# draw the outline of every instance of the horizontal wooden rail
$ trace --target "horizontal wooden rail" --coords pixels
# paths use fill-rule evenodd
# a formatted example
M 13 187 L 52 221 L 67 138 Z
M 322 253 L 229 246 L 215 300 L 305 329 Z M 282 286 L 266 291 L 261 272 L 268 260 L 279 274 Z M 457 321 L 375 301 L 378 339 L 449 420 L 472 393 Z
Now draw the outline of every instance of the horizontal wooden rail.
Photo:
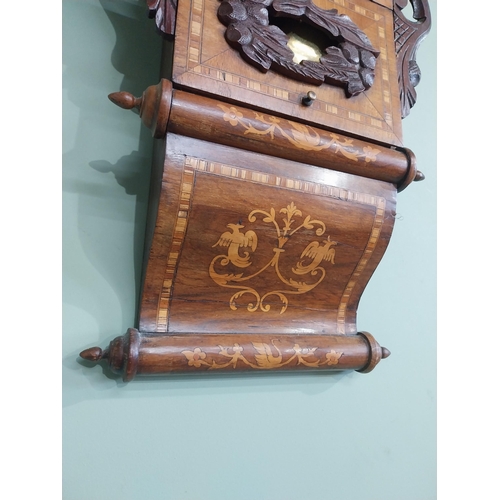
M 183 372 L 195 372 L 206 371 L 221 372 L 307 370 L 341 370 L 352 369 L 364 373 L 370 372 L 380 360 L 389 356 L 390 352 L 378 344 L 371 334 L 364 332 L 354 335 L 290 335 L 277 334 L 273 335 L 251 334 L 144 334 L 131 327 L 125 335 L 115 338 L 104 351 L 98 347 L 93 347 L 81 352 L 80 356 L 88 361 L 97 362 L 105 359 L 113 372 L 122 375 L 124 381 L 130 381 L 137 375 L 162 375 Z
M 174 89 L 168 80 L 162 79 L 158 85 L 149 87 L 139 99 L 126 92 L 112 93 L 109 97 L 116 104 L 126 109 L 137 108 L 143 121 L 152 131 L 154 137 L 161 138 L 170 132 L 237 148 L 266 154 L 289 160 L 392 183 L 401 191 L 413 181 L 423 179 L 423 175 L 417 171 L 413 153 L 407 149 L 384 146 L 330 131 L 274 116 L 188 92 Z

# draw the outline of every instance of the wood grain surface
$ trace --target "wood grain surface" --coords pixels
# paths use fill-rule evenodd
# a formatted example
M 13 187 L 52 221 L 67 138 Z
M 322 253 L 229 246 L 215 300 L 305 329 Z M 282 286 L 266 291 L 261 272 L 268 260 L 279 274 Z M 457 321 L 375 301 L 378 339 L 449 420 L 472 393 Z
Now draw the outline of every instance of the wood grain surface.
M 240 334 L 222 335 L 199 335 L 191 333 L 182 335 L 154 334 L 145 334 L 131 327 L 125 335 L 116 338 L 103 350 L 99 348 L 91 348 L 81 352 L 81 357 L 90 362 L 106 361 L 111 371 L 122 376 L 124 381 L 130 381 L 137 375 L 168 375 L 179 373 L 253 372 L 305 370 L 310 371 L 333 371 L 350 369 L 368 374 L 380 361 L 390 355 L 390 350 L 380 346 L 370 333 L 364 332 L 352 336 L 324 335 L 289 335 L 276 333 L 275 335 L 244 335 Z
M 355 313 L 361 293 L 382 256 L 388 243 L 394 222 L 396 188 L 391 184 L 337 172 L 168 133 L 166 142 L 165 165 L 155 229 L 150 252 L 141 307 L 140 330 L 144 332 L 268 332 L 279 331 L 284 333 L 317 332 L 348 334 L 356 333 Z M 224 245 L 220 241 L 229 230 L 235 243 L 226 235 Z
M 400 105 L 393 31 L 393 11 L 368 0 L 360 0 L 354 3 L 341 0 L 316 0 L 314 4 L 323 9 L 337 9 L 340 13 L 348 15 L 367 36 L 375 50 L 379 51 L 373 86 L 369 90 L 347 99 L 343 89 L 326 84 L 316 86 L 296 81 L 271 70 L 264 74 L 243 59 L 238 51 L 229 45 L 225 38 L 226 26 L 217 19 L 218 0 L 179 0 L 173 68 L 173 78 L 174 86 L 198 93 L 203 92 L 230 103 L 245 103 L 254 109 L 265 110 L 310 124 L 318 125 L 394 145 L 402 145 L 402 137 Z M 303 106 L 300 102 L 309 90 L 314 90 L 318 97 L 311 107 Z
M 175 35 L 172 81 L 165 79 L 145 90 L 140 98 L 122 91 L 109 95 L 112 102 L 126 109 L 135 109 L 158 140 L 152 177 L 138 327 L 114 339 L 107 348 L 92 347 L 81 352 L 82 358 L 92 362 L 104 361 L 127 381 L 138 375 L 156 375 L 183 372 L 217 372 L 285 370 L 356 370 L 367 373 L 391 353 L 369 333 L 357 331 L 356 316 L 361 295 L 388 247 L 396 214 L 396 193 L 422 177 L 412 152 L 402 146 L 400 101 L 394 32 L 403 26 L 401 19 L 394 24 L 392 0 L 327 0 L 278 2 L 273 12 L 272 1 L 244 3 L 226 0 L 221 15 L 218 0 L 147 1 L 150 11 L 164 35 Z M 298 82 L 294 75 L 277 73 L 272 63 L 261 71 L 252 64 L 271 54 L 253 45 L 255 58 L 244 57 L 248 13 L 274 21 L 277 12 L 326 29 L 329 39 L 347 59 L 366 58 L 356 66 L 362 89 L 352 82 L 341 88 L 323 82 Z M 404 51 L 405 71 L 414 67 L 414 54 L 423 33 L 413 25 L 407 45 L 401 30 L 396 33 L 400 60 Z M 430 21 L 424 0 L 412 2 L 421 29 L 427 29 Z M 347 15 L 360 31 L 341 32 L 353 24 L 342 16 Z M 251 24 L 253 38 L 262 36 L 255 23 Z M 238 34 L 234 39 L 227 35 L 226 28 Z M 231 24 L 234 16 L 240 23 L 237 28 Z M 292 68 L 288 51 L 284 61 Z M 397 9 L 406 2 L 398 0 Z

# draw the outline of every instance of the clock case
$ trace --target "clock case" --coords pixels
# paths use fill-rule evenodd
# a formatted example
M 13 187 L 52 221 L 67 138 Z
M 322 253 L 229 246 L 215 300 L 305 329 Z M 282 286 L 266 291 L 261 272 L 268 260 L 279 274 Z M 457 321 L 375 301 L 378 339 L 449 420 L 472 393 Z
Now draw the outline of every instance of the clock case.
M 397 193 L 424 176 L 417 170 L 414 154 L 402 145 L 401 120 L 416 101 L 415 86 L 420 76 L 414 53 L 431 25 L 426 1 L 412 1 L 415 21 L 409 22 L 401 11 L 406 2 L 395 1 L 295 0 L 291 3 L 275 0 L 277 9 L 288 9 L 296 30 L 304 23 L 325 33 L 324 24 L 338 18 L 342 27 L 346 16 L 371 42 L 376 63 L 351 65 L 346 77 L 332 77 L 321 83 L 294 72 L 288 56 L 264 69 L 243 51 L 241 44 L 228 37 L 227 13 L 236 13 L 238 33 L 248 26 L 249 13 L 267 11 L 270 26 L 277 18 L 273 2 L 242 0 L 182 0 L 178 2 L 148 1 L 150 12 L 166 41 L 161 81 L 137 97 L 122 91 L 108 96 L 116 105 L 137 111 L 158 142 L 152 175 L 138 327 L 113 340 L 105 350 L 95 346 L 80 353 L 86 361 L 104 361 L 127 382 L 137 375 L 163 375 L 178 372 L 300 370 L 356 370 L 366 374 L 391 353 L 368 332 L 357 332 L 356 315 L 361 295 L 387 248 L 394 225 Z M 333 37 L 328 31 L 333 49 L 346 50 L 351 35 Z M 263 39 L 258 27 L 251 25 L 252 40 L 245 47 Z M 360 90 L 357 76 L 364 70 L 366 89 Z M 271 48 L 256 47 L 275 58 Z M 357 52 L 362 61 L 366 45 Z

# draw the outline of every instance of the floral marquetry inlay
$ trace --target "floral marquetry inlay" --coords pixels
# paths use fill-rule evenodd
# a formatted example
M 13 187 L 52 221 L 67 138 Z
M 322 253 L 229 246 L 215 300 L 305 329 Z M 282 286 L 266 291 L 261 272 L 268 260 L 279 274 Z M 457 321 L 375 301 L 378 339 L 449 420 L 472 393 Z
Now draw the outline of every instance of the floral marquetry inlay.
M 346 158 L 356 162 L 360 160 L 369 163 L 376 160 L 380 150 L 374 147 L 366 146 L 359 148 L 352 139 L 345 138 L 342 142 L 339 135 L 332 133 L 328 133 L 328 141 L 311 127 L 288 120 L 282 120 L 276 117 L 254 112 L 255 118 L 251 120 L 244 116 L 241 110 L 233 106 L 217 105 L 224 111 L 223 119 L 234 127 L 241 127 L 245 129 L 244 135 L 249 134 L 263 136 L 268 135 L 270 139 L 274 140 L 276 134 L 280 134 L 292 145 L 299 149 L 309 151 L 320 151 L 330 149 L 335 153 L 339 153 Z M 254 121 L 258 123 L 259 128 L 253 125 Z
M 165 263 L 155 316 L 155 332 L 168 332 L 171 324 L 178 331 L 191 328 L 191 319 L 181 311 L 193 293 L 203 294 L 205 307 L 217 305 L 221 328 L 230 328 L 234 317 L 244 317 L 251 323 L 261 317 L 275 322 L 293 320 L 304 303 L 320 305 L 333 286 L 337 286 L 333 330 L 342 335 L 351 331 L 348 309 L 355 299 L 356 288 L 376 250 L 386 218 L 386 203 L 383 197 L 294 177 L 186 156 L 174 209 L 176 215 L 170 247 L 165 250 Z M 214 182 L 221 186 L 229 182 L 225 189 L 237 191 L 247 185 L 286 190 L 289 198 L 275 203 L 266 197 L 253 197 L 251 202 L 242 191 L 241 204 L 230 209 L 227 215 L 212 212 L 209 233 L 207 224 L 193 225 L 192 211 L 204 206 L 207 195 L 212 198 Z M 348 206 L 360 212 L 356 227 L 363 225 L 367 239 L 358 250 L 357 262 L 346 268 L 347 259 L 352 246 L 341 239 L 342 226 L 349 223 L 344 217 Z M 192 280 L 194 266 L 189 252 L 192 247 L 203 248 L 204 262 L 198 260 L 200 280 Z M 328 203 L 330 209 L 317 211 L 314 207 Z M 183 298 L 173 304 L 174 294 Z
M 191 367 L 200 368 L 204 367 L 210 370 L 225 369 L 229 367 L 236 368 L 238 361 L 251 368 L 265 370 L 281 368 L 294 363 L 295 366 L 302 365 L 311 368 L 316 368 L 324 365 L 328 366 L 337 365 L 343 353 L 330 349 L 327 353 L 319 352 L 317 347 L 302 347 L 296 342 L 291 349 L 287 349 L 291 355 L 287 357 L 283 351 L 277 346 L 273 339 L 270 344 L 262 342 L 251 342 L 254 352 L 246 353 L 251 349 L 242 347 L 239 343 L 234 343 L 233 347 L 218 345 L 219 352 L 209 361 L 207 357 L 207 353 L 197 346 L 194 350 L 183 350 L 182 352 Z M 324 355 L 325 360 L 321 361 L 317 355 Z
M 229 223 L 227 226 L 230 230 L 223 233 L 213 247 L 227 248 L 227 251 L 214 257 L 210 264 L 209 275 L 219 286 L 237 290 L 229 299 L 229 307 L 233 310 L 238 309 L 238 299 L 244 296 L 250 296 L 251 302 L 247 302 L 247 310 L 251 312 L 259 311 L 270 312 L 271 306 L 265 301 L 272 296 L 279 298 L 282 304 L 280 314 L 286 311 L 289 301 L 287 295 L 299 295 L 311 291 L 323 281 L 327 271 L 319 264 L 334 265 L 336 241 L 331 240 L 329 235 L 321 241 L 313 240 L 304 248 L 296 265 L 289 270 L 295 275 L 295 279 L 285 275 L 280 267 L 280 259 L 290 238 L 299 231 L 305 229 L 314 229 L 317 236 L 323 236 L 327 228 L 322 221 L 314 219 L 309 215 L 303 217 L 302 211 L 298 209 L 293 202 L 278 211 L 284 216 L 280 218 L 273 207 L 268 211 L 258 209 L 251 211 L 248 217 L 248 222 L 255 222 L 259 216 L 264 223 L 274 226 L 277 242 L 268 261 L 262 268 L 245 273 L 232 273 L 223 271 L 230 264 L 243 270 L 252 266 L 251 254 L 257 250 L 258 236 L 253 230 L 241 231 L 246 227 L 242 224 Z M 268 268 L 274 269 L 278 288 L 266 293 L 261 293 L 249 283 Z
M 369 333 L 357 330 L 357 311 L 362 294 L 386 251 L 396 218 L 396 193 L 425 176 L 417 170 L 414 154 L 403 145 L 401 119 L 415 100 L 414 88 L 420 76 L 414 52 L 431 23 L 426 0 L 411 0 L 414 22 L 404 20 L 404 0 L 147 0 L 148 9 L 161 33 L 176 42 L 167 44 L 159 84 L 148 87 L 140 97 L 124 91 L 111 93 L 108 98 L 122 109 L 135 110 L 157 140 L 152 168 L 137 326 L 112 340 L 107 348 L 89 347 L 79 354 L 88 363 L 104 362 L 126 382 L 138 375 L 156 376 L 187 372 L 197 373 L 355 370 L 366 374 L 391 353 Z

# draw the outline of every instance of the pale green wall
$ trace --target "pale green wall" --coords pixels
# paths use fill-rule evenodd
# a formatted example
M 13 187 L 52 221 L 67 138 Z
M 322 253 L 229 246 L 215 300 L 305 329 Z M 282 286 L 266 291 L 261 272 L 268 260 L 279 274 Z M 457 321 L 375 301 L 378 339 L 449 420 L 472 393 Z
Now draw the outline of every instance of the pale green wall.
M 161 42 L 147 16 L 144 0 L 63 0 L 63 239 L 63 499 L 68 500 L 307 500 L 315 498 L 347 500 L 431 500 L 436 498 L 436 222 L 436 2 L 432 0 L 434 29 L 419 49 L 418 60 L 423 76 L 416 106 L 405 121 L 405 145 L 414 151 L 427 180 L 411 186 L 399 196 L 398 217 L 390 247 L 361 299 L 358 328 L 369 331 L 393 353 L 367 376 L 355 372 L 330 374 L 188 377 L 136 380 L 128 384 L 104 376 L 101 367 L 90 369 L 77 362 L 79 350 L 94 345 L 104 346 L 135 323 L 150 166 L 153 142 L 136 115 L 111 105 L 106 94 L 122 89 L 140 95 L 146 86 L 157 83 Z

